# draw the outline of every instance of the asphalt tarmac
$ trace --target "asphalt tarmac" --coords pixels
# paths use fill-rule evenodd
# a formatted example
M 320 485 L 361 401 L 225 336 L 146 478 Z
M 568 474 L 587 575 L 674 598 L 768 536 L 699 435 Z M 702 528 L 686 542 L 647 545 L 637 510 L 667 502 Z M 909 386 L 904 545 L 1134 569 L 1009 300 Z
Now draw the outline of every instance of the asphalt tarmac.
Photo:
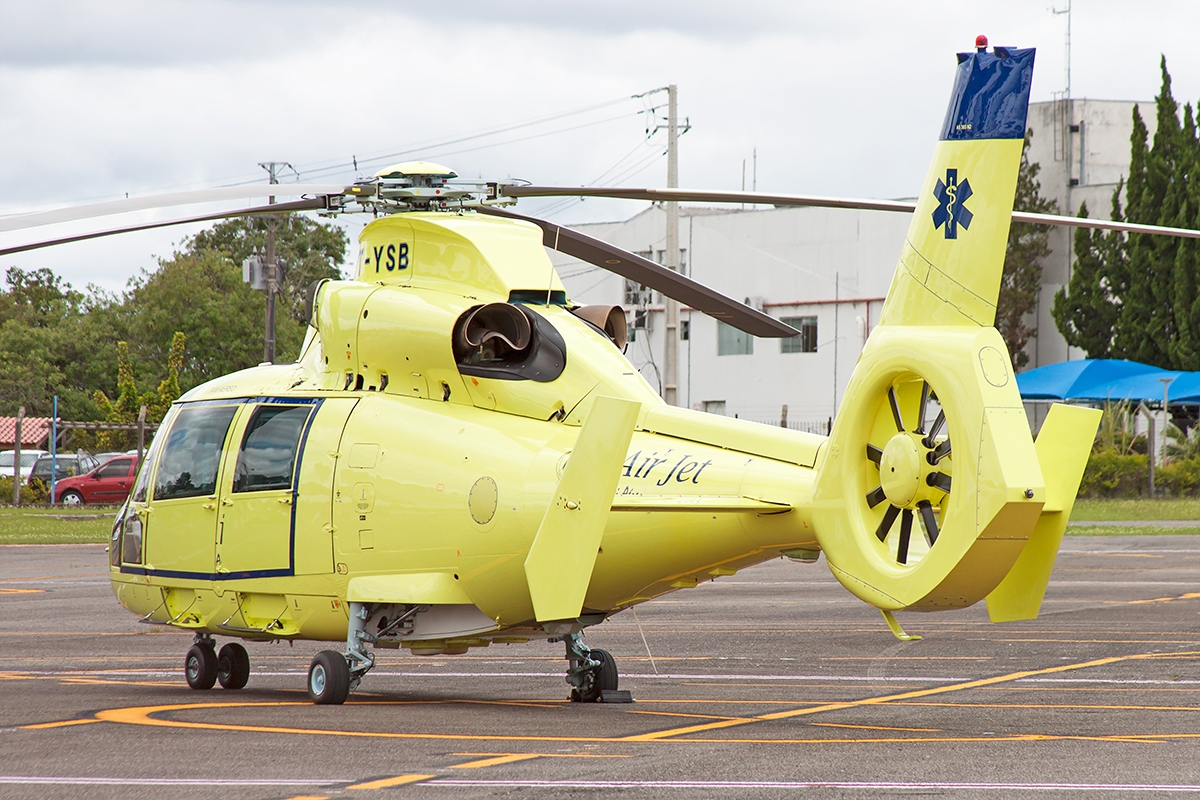
M 1067 538 L 1038 621 L 989 625 L 983 604 L 959 612 L 897 615 L 921 641 L 896 641 L 877 611 L 858 602 L 835 582 L 825 566 L 776 561 L 640 606 L 588 631 L 587 643 L 613 653 L 633 704 L 570 704 L 561 644 L 498 645 L 463 656 L 421 658 L 383 650 L 378 665 L 344 707 L 314 707 L 303 692 L 309 660 L 325 644 L 249 644 L 253 675 L 242 691 L 191 691 L 181 670 L 191 635 L 140 625 L 111 597 L 102 545 L 0 547 L 0 797 L 344 798 L 577 797 L 699 798 L 1016 797 L 1200 797 L 1200 537 L 1166 536 Z

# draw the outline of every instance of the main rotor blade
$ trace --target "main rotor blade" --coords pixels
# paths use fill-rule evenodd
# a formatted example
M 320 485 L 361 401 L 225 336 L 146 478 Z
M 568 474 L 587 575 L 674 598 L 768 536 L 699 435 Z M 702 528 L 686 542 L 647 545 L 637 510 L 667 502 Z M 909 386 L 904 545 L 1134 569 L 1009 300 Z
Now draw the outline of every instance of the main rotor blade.
M 740 203 L 875 210 L 912 213 L 916 206 L 915 202 L 878 200 L 750 192 L 640 188 L 594 187 L 552 187 L 502 184 L 497 187 L 499 195 L 517 198 L 522 197 L 555 197 L 562 196 L 599 197 L 640 200 L 655 202 L 687 202 Z
M 1049 225 L 1098 229 L 1131 233 L 1139 233 L 1187 238 L 1200 238 L 1200 230 L 1170 227 L 1078 217 L 1030 213 L 1014 211 L 1012 215 L 1012 221 Z
M 142 210 L 201 203 L 275 196 L 316 195 L 343 195 L 348 188 L 344 185 L 306 184 L 255 184 L 255 185 L 207 189 L 123 199 L 0 218 L 0 232 L 19 230 L 38 226 Z
M 74 242 L 131 232 L 198 222 L 204 222 L 244 216 L 250 216 L 327 208 L 325 198 L 311 199 L 216 213 L 166 221 L 151 222 L 113 228 L 49 240 L 44 240 L 16 246 L 0 248 L 0 256 Z
M 559 187 L 501 184 L 496 188 L 500 195 L 512 197 L 599 197 L 657 202 L 689 202 L 762 204 L 783 207 L 819 207 L 911 213 L 916 209 L 916 203 L 911 201 L 896 201 L 750 192 L 640 188 L 589 187 Z M 1087 228 L 1190 238 L 1200 238 L 1200 230 L 1085 218 L 1014 211 L 1011 218 L 1017 222 Z
M 681 274 L 610 244 L 571 229 L 546 221 L 486 206 L 475 209 L 482 213 L 530 222 L 542 228 L 544 245 L 559 252 L 576 257 L 646 286 L 749 334 L 766 338 L 784 338 L 798 335 L 799 331 L 770 316 L 741 303 Z

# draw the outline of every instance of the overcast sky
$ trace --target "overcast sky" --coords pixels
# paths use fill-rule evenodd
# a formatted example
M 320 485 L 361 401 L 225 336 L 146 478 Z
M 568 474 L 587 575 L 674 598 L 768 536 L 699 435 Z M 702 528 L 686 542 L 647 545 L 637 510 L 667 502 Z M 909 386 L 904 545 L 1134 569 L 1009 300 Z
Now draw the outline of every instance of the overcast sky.
M 419 3 L 318 0 L 100 0 L 72 2 L 0 0 L 0 215 L 158 192 L 266 181 L 260 161 L 290 162 L 303 182 L 346 182 L 394 162 L 424 158 L 451 166 L 465 178 L 521 178 L 543 184 L 665 185 L 664 134 L 646 137 L 651 107 L 665 103 L 665 94 L 631 97 L 671 83 L 678 84 L 680 112 L 692 125 L 679 144 L 681 186 L 732 189 L 752 186 L 757 148 L 757 187 L 765 191 L 885 198 L 911 196 L 918 190 L 945 110 L 957 51 L 968 50 L 979 32 L 996 44 L 1038 48 L 1032 99 L 1049 100 L 1066 88 L 1066 50 L 1067 0 L 915 0 L 611 2 L 502 2 L 495 0 Z M 1166 56 L 1180 103 L 1200 99 L 1200 3 L 1193 0 L 1074 0 L 1071 18 L 1071 95 L 1077 97 L 1149 101 L 1159 90 L 1159 55 Z M 1 258 L 0 268 L 49 266 L 78 288 L 93 283 L 113 291 L 166 255 L 195 227 L 136 234 Z M 521 202 L 520 210 L 570 222 L 624 218 L 640 210 L 635 202 Z M 100 227 L 108 220 L 37 230 L 57 234 Z M 0 238 L 5 245 L 33 238 L 26 232 Z

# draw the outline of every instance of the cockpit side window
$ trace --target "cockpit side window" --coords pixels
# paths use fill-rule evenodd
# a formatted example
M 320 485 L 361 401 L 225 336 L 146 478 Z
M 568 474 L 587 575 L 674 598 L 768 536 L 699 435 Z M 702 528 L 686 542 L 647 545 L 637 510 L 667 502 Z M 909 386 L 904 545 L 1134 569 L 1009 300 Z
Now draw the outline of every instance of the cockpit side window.
M 215 494 L 216 490 L 217 476 L 226 434 L 238 407 L 232 404 L 212 406 L 186 406 L 181 408 L 169 430 L 156 474 L 153 497 L 155 501 Z
M 297 449 L 312 406 L 263 405 L 255 410 L 241 442 L 233 484 L 234 493 L 292 488 Z

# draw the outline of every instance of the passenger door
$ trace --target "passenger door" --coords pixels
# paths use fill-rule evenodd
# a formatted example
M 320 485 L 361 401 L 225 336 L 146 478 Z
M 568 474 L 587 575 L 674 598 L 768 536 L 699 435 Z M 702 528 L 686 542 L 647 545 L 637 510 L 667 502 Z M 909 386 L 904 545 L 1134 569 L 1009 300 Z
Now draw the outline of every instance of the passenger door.
M 197 403 L 181 406 L 172 421 L 155 468 L 149 501 L 144 504 L 135 503 L 136 514 L 142 521 L 141 531 L 144 541 L 145 568 L 150 571 L 180 574 L 184 577 L 208 578 L 214 574 L 214 545 L 218 515 L 217 494 L 224 451 L 228 448 L 231 423 L 239 406 L 234 403 Z
M 297 454 L 318 401 L 289 398 L 245 405 L 238 416 L 231 441 L 238 444 L 227 453 L 221 481 L 216 553 L 216 571 L 223 576 L 262 576 L 294 574 L 293 513 L 297 490 L 296 477 Z

